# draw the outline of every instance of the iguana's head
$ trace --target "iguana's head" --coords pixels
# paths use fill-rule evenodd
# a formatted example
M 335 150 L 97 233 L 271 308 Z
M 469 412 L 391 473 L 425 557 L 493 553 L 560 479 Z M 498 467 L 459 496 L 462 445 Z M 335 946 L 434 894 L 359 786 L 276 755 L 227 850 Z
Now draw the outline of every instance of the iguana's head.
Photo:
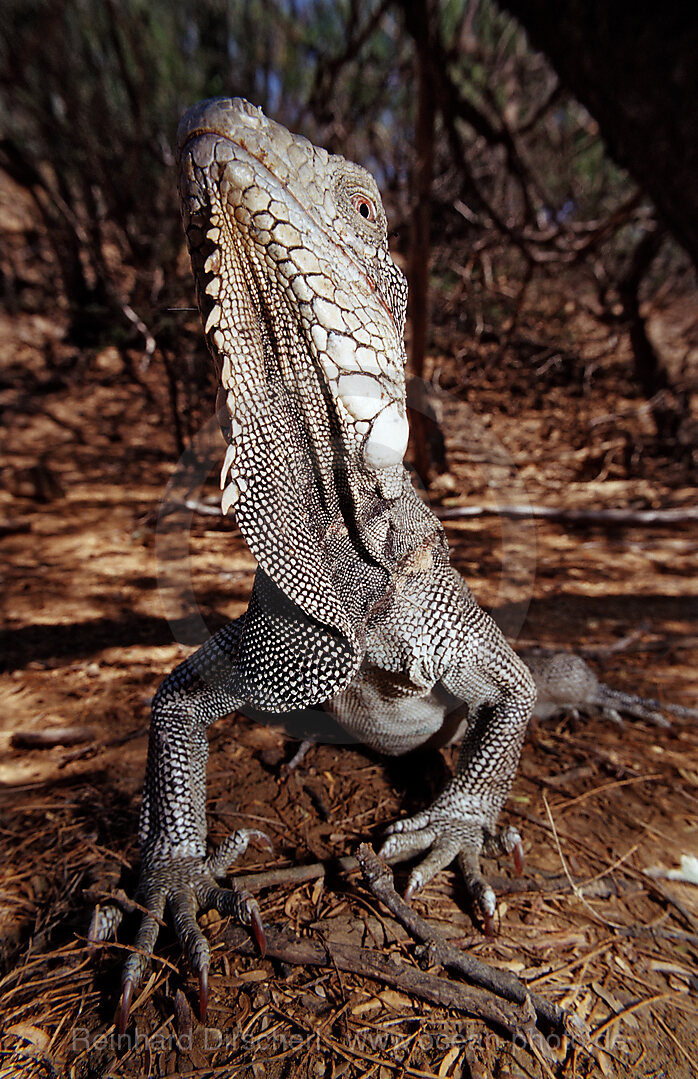
M 405 278 L 388 253 L 386 220 L 376 182 L 366 170 L 291 133 L 242 99 L 212 99 L 193 107 L 179 123 L 178 150 L 183 214 L 208 342 L 218 366 L 227 412 L 229 450 L 221 479 L 224 511 L 236 504 L 238 513 L 255 478 L 249 471 L 263 467 L 264 446 L 256 444 L 257 461 L 250 461 L 243 432 L 252 424 L 259 431 L 287 423 L 295 427 L 281 436 L 305 440 L 321 477 L 342 457 L 344 466 L 388 497 L 398 494 L 403 481 L 402 462 L 408 434 L 405 406 L 403 337 L 407 292 Z

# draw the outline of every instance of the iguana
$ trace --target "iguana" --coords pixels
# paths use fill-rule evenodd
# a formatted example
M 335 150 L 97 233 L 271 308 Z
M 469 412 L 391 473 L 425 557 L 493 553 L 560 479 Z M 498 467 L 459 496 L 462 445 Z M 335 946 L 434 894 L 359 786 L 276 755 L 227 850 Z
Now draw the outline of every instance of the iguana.
M 623 721 L 620 713 L 624 712 L 668 729 L 672 725 L 664 715 L 664 710 L 688 719 L 698 719 L 698 709 L 638 696 L 614 689 L 602 683 L 594 672 L 581 657 L 571 653 L 553 653 L 543 650 L 527 650 L 519 653 L 533 675 L 537 691 L 537 699 L 533 714 L 536 719 L 545 719 L 562 710 L 577 712 L 600 710 L 604 717 L 622 726 Z
M 517 830 L 495 824 L 514 777 L 535 694 L 533 679 L 451 564 L 442 527 L 415 491 L 403 463 L 408 438 L 403 343 L 407 281 L 388 253 L 386 219 L 376 182 L 366 170 L 287 131 L 244 100 L 215 99 L 198 104 L 183 117 L 177 135 L 182 212 L 207 341 L 219 375 L 218 411 L 227 446 L 221 474 L 222 510 L 232 510 L 258 565 L 247 613 L 221 630 L 165 679 L 154 698 L 140 823 L 141 873 L 136 899 L 147 910 L 123 970 L 119 1025 L 124 1030 L 132 998 L 153 950 L 166 906 L 200 985 L 200 1013 L 207 1011 L 209 946 L 196 921 L 197 913 L 212 908 L 250 924 L 262 951 L 265 939 L 257 905 L 250 896 L 216 883 L 249 842 L 268 843 L 255 829 L 236 832 L 207 857 L 205 807 L 206 729 L 214 720 L 241 707 L 277 713 L 323 704 L 354 738 L 391 756 L 449 736 L 449 712 L 467 704 L 468 719 L 455 775 L 431 807 L 390 826 L 381 854 L 395 861 L 424 855 L 407 880 L 411 896 L 456 858 L 488 931 L 495 915 L 495 895 L 480 871 L 480 856 L 523 852 Z M 112 902 L 96 910 L 89 933 L 92 942 L 112 937 L 123 915 Z

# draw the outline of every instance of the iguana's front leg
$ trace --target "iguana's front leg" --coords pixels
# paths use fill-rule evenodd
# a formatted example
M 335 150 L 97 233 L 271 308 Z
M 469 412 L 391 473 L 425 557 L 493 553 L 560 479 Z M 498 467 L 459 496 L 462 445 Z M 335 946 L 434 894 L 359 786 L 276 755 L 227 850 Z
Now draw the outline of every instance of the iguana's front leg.
M 271 849 L 267 835 L 251 828 L 232 833 L 212 854 L 206 856 L 206 800 L 207 727 L 217 718 L 234 710 L 241 702 L 225 688 L 231 677 L 243 619 L 238 620 L 221 630 L 193 656 L 180 665 L 163 681 L 153 702 L 146 775 L 139 828 L 142 867 L 135 901 L 146 909 L 131 954 L 123 967 L 119 1028 L 125 1030 L 132 997 L 151 958 L 167 906 L 184 953 L 200 980 L 200 1015 L 206 1015 L 210 948 L 196 921 L 197 914 L 214 908 L 250 926 L 263 954 L 265 941 L 257 902 L 245 892 L 221 887 L 216 880 L 224 876 L 228 866 L 243 854 L 250 842 Z M 123 909 L 113 903 L 97 908 L 89 930 L 90 942 L 112 939 L 123 917 Z
M 429 808 L 408 819 L 398 821 L 387 829 L 388 837 L 380 853 L 390 861 L 400 861 L 427 852 L 426 857 L 411 871 L 407 886 L 407 898 L 417 893 L 441 870 L 457 858 L 466 886 L 482 915 L 486 933 L 493 933 L 496 900 L 493 890 L 482 875 L 479 858 L 513 853 L 517 871 L 521 868 L 523 859 L 521 839 L 516 829 L 508 827 L 498 831 L 496 822 L 514 777 L 534 697 L 525 677 L 510 686 L 498 685 L 488 671 L 483 679 L 490 684 L 471 696 L 470 678 L 459 677 L 455 677 L 442 680 L 449 690 L 469 704 L 472 718 L 460 751 L 455 774 L 441 794 Z M 521 673 L 512 668 L 509 674 Z
M 140 818 L 141 874 L 136 899 L 145 909 L 134 951 L 124 966 L 119 1024 L 124 1030 L 132 997 L 153 952 L 165 909 L 169 909 L 180 943 L 200 981 L 200 1012 L 205 1016 L 210 950 L 196 922 L 196 913 L 213 908 L 249 924 L 263 952 L 264 936 L 256 902 L 243 892 L 219 887 L 217 880 L 250 843 L 271 847 L 267 836 L 257 830 L 242 830 L 228 837 L 211 856 L 206 857 L 206 730 L 218 718 L 242 707 L 273 713 L 302 708 L 328 698 L 327 686 L 349 681 L 357 660 L 348 642 L 306 616 L 260 569 L 245 616 L 225 627 L 167 677 L 154 698 L 144 794 Z M 111 903 L 96 913 L 89 934 L 92 942 L 111 938 L 122 919 L 122 911 Z
M 482 915 L 487 933 L 492 931 L 496 903 L 494 893 L 480 872 L 479 857 L 512 853 L 518 868 L 522 861 L 521 838 L 513 827 L 497 831 L 497 818 L 513 781 L 536 692 L 530 672 L 507 644 L 491 618 L 476 605 L 462 579 L 444 563 L 436 547 L 429 555 L 418 551 L 401 567 L 391 604 L 373 629 L 369 649 L 372 661 L 353 685 L 331 703 L 331 710 L 361 740 L 386 753 L 397 754 L 437 740 L 440 731 L 450 735 L 444 691 L 468 706 L 468 723 L 455 775 L 430 808 L 390 826 L 381 854 L 391 862 L 427 854 L 409 875 L 407 895 L 413 895 L 457 857 L 467 886 Z

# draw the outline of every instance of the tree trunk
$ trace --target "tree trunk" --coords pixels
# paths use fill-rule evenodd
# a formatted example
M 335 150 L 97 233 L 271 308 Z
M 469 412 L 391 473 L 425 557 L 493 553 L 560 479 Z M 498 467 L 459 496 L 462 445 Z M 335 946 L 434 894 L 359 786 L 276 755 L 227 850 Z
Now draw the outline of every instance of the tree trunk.
M 430 429 L 435 420 L 423 401 L 424 363 L 428 340 L 429 322 L 429 285 L 431 210 L 436 102 L 434 85 L 432 35 L 437 32 L 438 20 L 434 0 L 404 0 L 403 5 L 407 29 L 414 41 L 416 87 L 415 152 L 412 192 L 413 206 L 411 217 L 408 269 L 410 329 L 410 365 L 417 389 L 409 396 L 412 456 L 417 474 L 427 487 L 434 462 L 430 451 Z
M 523 25 L 535 47 L 541 50 L 555 67 L 561 80 L 597 120 L 611 156 L 631 173 L 641 188 L 650 195 L 665 223 L 698 267 L 698 38 L 698 16 L 692 4 L 669 3 L 661 5 L 640 0 L 571 0 L 553 5 L 548 0 L 503 0 L 503 4 Z

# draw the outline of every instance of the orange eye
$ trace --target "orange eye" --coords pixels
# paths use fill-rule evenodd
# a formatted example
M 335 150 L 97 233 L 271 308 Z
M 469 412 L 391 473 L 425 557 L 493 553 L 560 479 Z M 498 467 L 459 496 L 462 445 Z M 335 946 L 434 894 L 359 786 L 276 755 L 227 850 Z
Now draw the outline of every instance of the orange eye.
M 376 211 L 373 202 L 364 195 L 359 194 L 352 197 L 352 206 L 365 220 L 372 222 L 376 222 Z

